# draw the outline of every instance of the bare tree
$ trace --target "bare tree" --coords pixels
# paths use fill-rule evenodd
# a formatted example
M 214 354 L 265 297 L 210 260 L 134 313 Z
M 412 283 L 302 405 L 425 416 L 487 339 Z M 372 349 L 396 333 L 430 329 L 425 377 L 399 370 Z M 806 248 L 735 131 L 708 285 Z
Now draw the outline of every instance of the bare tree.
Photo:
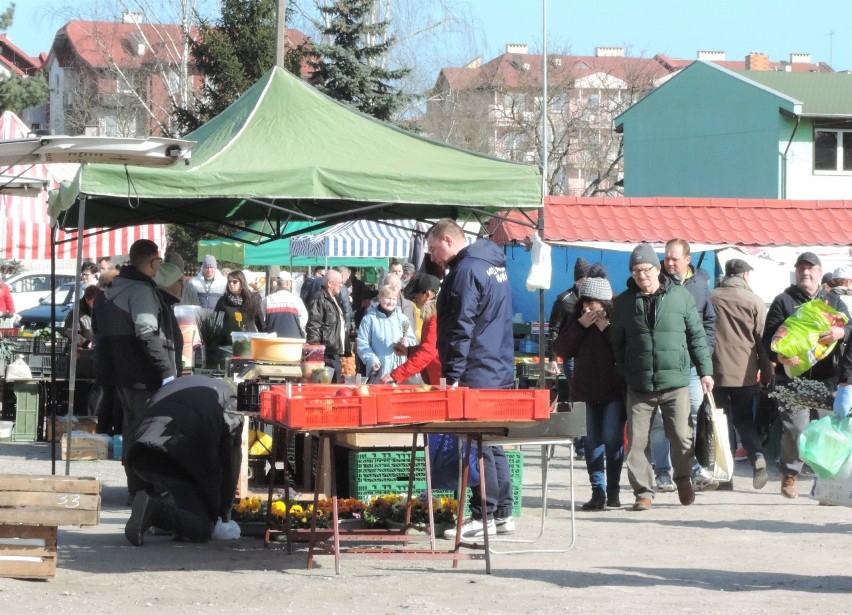
M 658 63 L 641 58 L 573 56 L 565 54 L 549 54 L 547 115 L 548 127 L 548 167 L 546 177 L 549 193 L 573 195 L 619 194 L 622 190 L 616 185 L 622 174 L 623 151 L 621 137 L 614 129 L 614 118 L 652 90 L 654 81 L 661 73 Z M 543 108 L 541 55 L 517 53 L 501 56 L 486 64 L 475 62 L 462 69 L 448 69 L 430 94 L 424 125 L 425 132 L 435 138 L 514 161 L 542 165 L 541 125 Z
M 81 62 L 63 67 L 77 89 L 63 101 L 68 129 L 81 131 L 81 126 L 100 125 L 98 132 L 106 131 L 112 134 L 173 134 L 172 115 L 175 108 L 187 105 L 201 82 L 191 68 L 190 41 L 195 34 L 197 17 L 211 10 L 212 0 L 111 0 L 111 4 L 67 5 L 59 12 L 66 22 L 74 19 L 86 22 L 86 45 L 99 59 L 96 69 Z M 133 30 L 129 40 L 116 41 L 116 31 L 112 24 L 123 21 Z M 131 49 L 132 61 L 113 52 L 117 45 Z

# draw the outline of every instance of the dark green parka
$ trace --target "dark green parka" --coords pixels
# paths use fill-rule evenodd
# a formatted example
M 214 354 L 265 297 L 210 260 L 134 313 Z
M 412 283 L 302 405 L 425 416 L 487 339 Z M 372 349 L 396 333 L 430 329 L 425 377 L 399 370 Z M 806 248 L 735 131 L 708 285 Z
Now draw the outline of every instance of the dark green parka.
M 614 302 L 615 312 L 612 322 L 611 337 L 616 364 L 624 373 L 628 388 L 644 392 L 658 391 L 688 386 L 690 381 L 690 367 L 695 364 L 699 377 L 712 375 L 713 370 L 704 330 L 693 298 L 690 292 L 672 282 L 664 276 L 660 276 L 660 287 L 653 297 L 655 304 L 655 317 L 653 323 L 649 322 L 647 311 L 648 300 L 640 294 L 639 288 L 632 278 L 628 281 L 628 289 L 619 295 Z

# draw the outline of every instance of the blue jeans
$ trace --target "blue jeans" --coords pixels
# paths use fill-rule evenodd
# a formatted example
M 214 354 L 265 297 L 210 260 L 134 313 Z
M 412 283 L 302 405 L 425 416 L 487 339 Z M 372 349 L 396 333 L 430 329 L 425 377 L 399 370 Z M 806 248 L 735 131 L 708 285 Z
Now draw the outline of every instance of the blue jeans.
M 671 477 L 670 443 L 665 434 L 661 413 L 657 411 L 653 419 L 650 439 L 652 459 L 655 476 L 665 475 Z M 690 425 L 694 429 L 698 410 L 703 399 L 703 390 L 696 370 L 693 366 L 690 370 L 689 396 L 690 402 L 690 415 L 689 419 Z
M 586 463 L 593 492 L 605 493 L 609 496 L 617 496 L 620 488 L 620 477 L 624 459 L 624 429 L 626 421 L 625 404 L 623 400 L 610 402 L 594 403 L 586 402 L 586 421 L 587 425 L 586 446 Z

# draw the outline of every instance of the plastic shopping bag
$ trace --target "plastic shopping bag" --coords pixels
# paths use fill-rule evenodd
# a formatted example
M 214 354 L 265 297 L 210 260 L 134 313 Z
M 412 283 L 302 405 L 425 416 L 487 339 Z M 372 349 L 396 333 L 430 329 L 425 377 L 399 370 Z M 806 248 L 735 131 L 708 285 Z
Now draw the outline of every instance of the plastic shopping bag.
M 827 356 L 834 349 L 836 341 L 826 346 L 819 343 L 819 337 L 833 326 L 844 327 L 848 318 L 819 299 L 815 299 L 799 306 L 793 314 L 788 317 L 776 332 L 771 341 L 771 350 L 788 357 L 798 357 L 801 361 L 796 365 L 785 365 L 785 371 L 789 377 L 794 378 L 808 371 L 820 360 Z
M 713 473 L 716 480 L 720 482 L 727 482 L 732 479 L 734 472 L 734 462 L 729 442 L 729 431 L 727 417 L 722 409 L 713 409 L 714 460 Z
M 526 283 L 527 291 L 546 290 L 551 287 L 551 276 L 552 272 L 551 259 L 551 250 L 550 246 L 542 241 L 537 233 L 532 235 L 531 266 Z
M 212 539 L 217 540 L 234 540 L 239 539 L 241 534 L 240 527 L 236 521 L 232 520 L 225 522 L 220 518 L 218 518 L 212 534 Z
M 799 437 L 798 444 L 800 458 L 810 465 L 820 478 L 830 478 L 836 476 L 852 453 L 852 419 L 847 418 L 839 419 L 833 416 L 827 416 L 809 424 Z
M 848 456 L 834 477 L 830 478 L 817 478 L 813 493 L 813 497 L 821 502 L 834 505 L 852 507 L 852 456 Z
M 710 394 L 705 394 L 704 398 L 699 408 L 697 415 L 696 422 L 695 456 L 698 463 L 703 467 L 709 468 L 713 465 L 715 457 L 715 439 L 713 427 L 713 414 L 715 409 L 715 405 Z
M 5 379 L 9 382 L 17 380 L 32 380 L 32 374 L 29 365 L 21 358 L 19 358 L 6 367 Z

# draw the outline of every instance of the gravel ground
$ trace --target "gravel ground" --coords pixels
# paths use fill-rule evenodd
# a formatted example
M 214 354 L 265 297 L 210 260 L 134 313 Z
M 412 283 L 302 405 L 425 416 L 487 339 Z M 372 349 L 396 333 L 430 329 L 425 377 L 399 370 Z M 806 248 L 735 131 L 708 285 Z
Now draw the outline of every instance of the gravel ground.
M 575 482 L 577 506 L 576 545 L 566 553 L 493 555 L 491 575 L 485 574 L 483 561 L 463 561 L 455 571 L 447 561 L 343 559 L 341 575 L 335 575 L 332 556 L 318 556 L 314 570 L 307 570 L 304 550 L 288 555 L 281 545 L 265 549 L 261 540 L 250 538 L 197 545 L 149 535 L 143 548 L 132 547 L 122 535 L 128 512 L 123 472 L 118 461 L 73 462 L 71 474 L 98 477 L 103 485 L 101 524 L 90 528 L 61 528 L 57 577 L 45 582 L 0 578 L 0 613 L 231 613 L 235 612 L 320 613 L 464 613 L 484 610 L 490 613 L 614 612 L 625 607 L 639 613 L 847 613 L 852 585 L 848 570 L 852 539 L 849 508 L 820 506 L 807 495 L 791 501 L 780 497 L 779 475 L 771 468 L 769 484 L 761 491 L 752 490 L 748 463 L 737 463 L 736 491 L 698 494 L 694 506 L 680 507 L 676 493 L 659 495 L 651 511 L 636 513 L 628 509 L 633 499 L 628 489 L 622 488 L 623 509 L 592 513 L 579 511 L 579 505 L 591 495 L 584 463 L 576 463 Z M 539 546 L 558 549 L 571 542 L 568 449 L 559 447 L 550 469 L 549 517 Z M 525 448 L 524 505 L 517 538 L 535 538 L 540 526 L 541 484 L 539 448 Z M 50 474 L 48 445 L 4 443 L 0 445 L 0 468 L 9 473 Z M 57 462 L 58 473 L 64 473 L 65 462 Z

